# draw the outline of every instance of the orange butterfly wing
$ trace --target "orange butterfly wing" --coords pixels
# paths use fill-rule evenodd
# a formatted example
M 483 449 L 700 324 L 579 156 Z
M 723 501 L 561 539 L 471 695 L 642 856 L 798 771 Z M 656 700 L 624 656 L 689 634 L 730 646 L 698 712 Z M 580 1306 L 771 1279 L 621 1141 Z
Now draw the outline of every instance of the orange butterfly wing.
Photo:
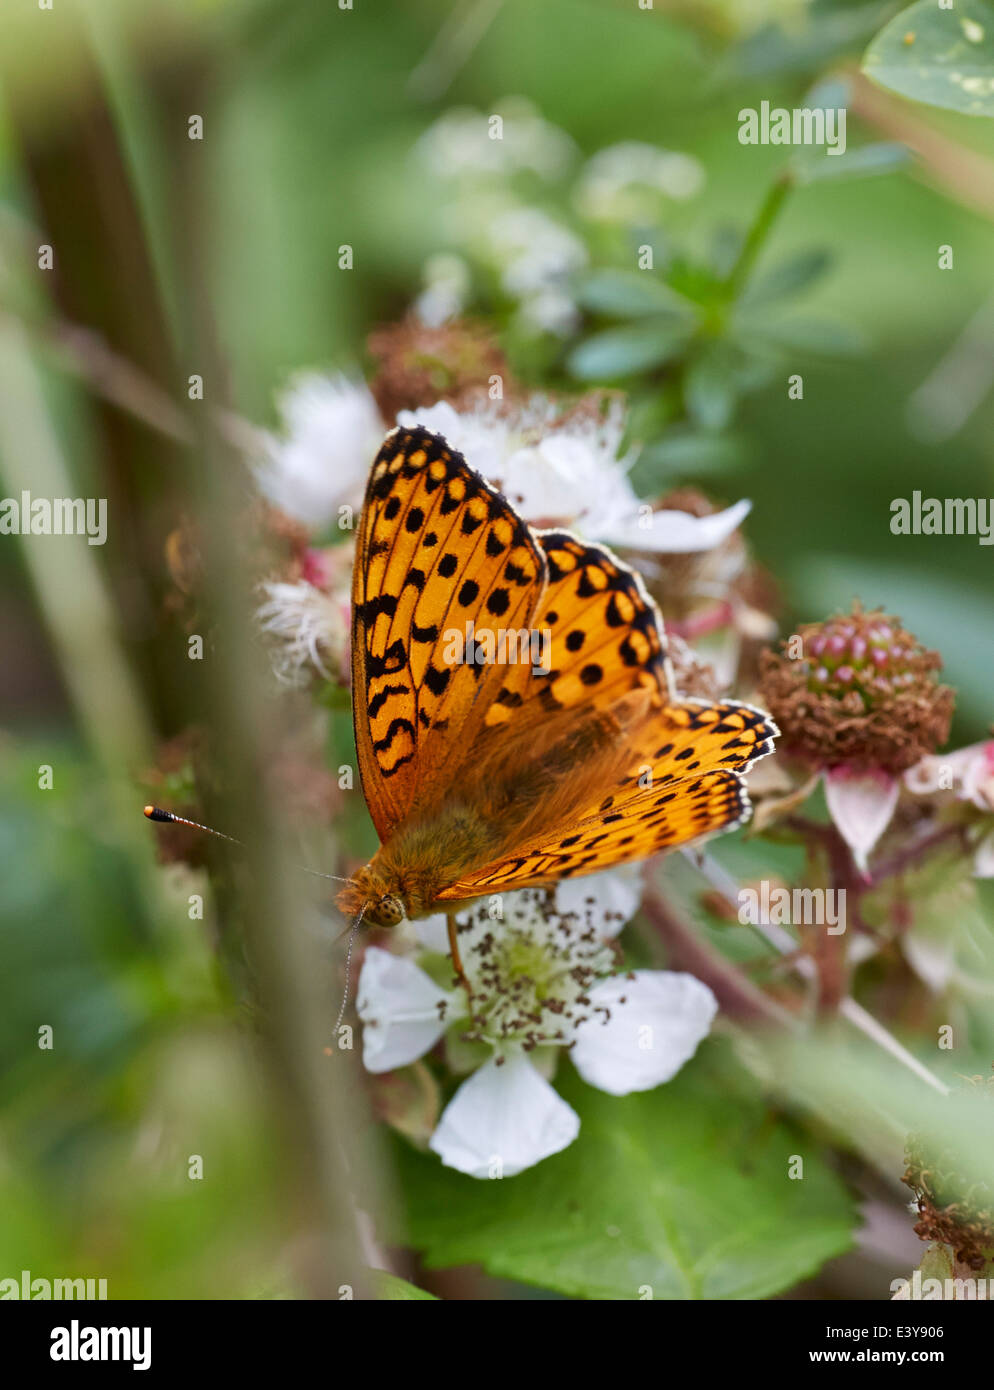
M 395 430 L 385 441 L 371 469 L 358 536 L 352 591 L 352 662 L 354 722 L 361 781 L 372 819 L 383 842 L 412 813 L 424 814 L 439 803 L 471 747 L 507 668 L 454 663 L 443 658 L 446 634 L 472 623 L 477 637 L 504 629 L 529 628 L 544 584 L 545 562 L 531 531 L 506 502 L 439 436 L 417 428 Z
M 570 707 L 607 708 L 620 697 L 639 689 L 670 697 L 670 684 L 661 617 L 638 576 L 603 546 L 587 543 L 562 530 L 535 532 L 545 558 L 548 580 L 533 619 L 535 629 L 547 635 L 547 674 L 537 673 L 527 664 L 508 668 L 506 678 L 485 719 L 488 728 L 508 724 L 520 729 L 527 721 L 551 717 Z
M 439 896 L 444 900 L 468 899 L 485 893 L 592 873 L 612 865 L 641 859 L 667 848 L 687 845 L 743 823 L 751 809 L 742 775 L 753 762 L 771 752 L 778 730 L 769 717 L 745 703 L 730 701 L 686 701 L 655 712 L 631 743 L 631 761 L 624 775 L 595 803 L 524 841 L 516 850 L 462 878 Z
M 742 822 L 750 811 L 741 773 L 771 750 L 777 729 L 765 714 L 737 701 L 681 701 L 673 694 L 661 616 L 639 577 L 608 550 L 558 530 L 534 533 L 445 440 L 422 429 L 400 430 L 389 435 L 372 467 L 360 529 L 353 583 L 353 698 L 360 773 L 371 816 L 384 843 L 406 820 L 429 820 L 458 782 L 475 789 L 484 816 L 486 790 L 471 776 L 475 762 L 493 771 L 564 734 L 574 734 L 577 765 L 560 770 L 566 796 L 543 798 L 492 862 L 464 871 L 438 894 L 448 902 L 585 873 L 689 843 Z M 481 634 L 526 627 L 547 635 L 544 670 L 525 662 L 488 665 L 455 663 L 443 653 L 447 633 L 469 622 Z M 616 734 L 611 776 L 590 795 L 582 740 L 598 719 Z

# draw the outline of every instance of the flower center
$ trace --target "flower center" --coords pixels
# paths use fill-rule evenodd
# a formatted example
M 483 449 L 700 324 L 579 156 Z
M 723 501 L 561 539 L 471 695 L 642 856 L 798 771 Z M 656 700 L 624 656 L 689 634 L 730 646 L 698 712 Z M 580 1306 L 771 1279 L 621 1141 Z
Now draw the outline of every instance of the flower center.
M 519 920 L 492 921 L 482 908 L 460 930 L 460 951 L 471 992 L 471 1016 L 464 1039 L 487 1042 L 497 1047 L 516 1042 L 528 1050 L 544 1044 L 571 1045 L 576 1026 L 597 1011 L 587 992 L 596 981 L 614 972 L 615 960 L 613 949 L 576 915 L 556 913 L 552 895 L 537 891 Z

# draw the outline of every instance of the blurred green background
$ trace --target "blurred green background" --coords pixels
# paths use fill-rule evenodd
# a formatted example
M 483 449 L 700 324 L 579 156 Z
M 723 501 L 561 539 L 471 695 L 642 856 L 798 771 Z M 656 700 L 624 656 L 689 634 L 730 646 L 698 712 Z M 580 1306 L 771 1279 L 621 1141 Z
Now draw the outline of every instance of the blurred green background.
M 463 248 L 414 146 L 440 114 L 457 105 L 488 113 L 521 96 L 576 142 L 575 164 L 618 141 L 640 141 L 695 156 L 706 176 L 697 196 L 668 203 L 658 232 L 690 260 L 706 261 L 722 227 L 746 231 L 784 162 L 783 149 L 739 145 L 737 111 L 765 100 L 792 107 L 825 75 L 853 72 L 865 45 L 898 5 L 762 0 L 637 6 L 632 0 L 355 1 L 354 9 L 300 0 L 174 0 L 142 4 L 58 0 L 54 11 L 7 7 L 0 37 L 0 456 L 4 492 L 108 496 L 113 522 L 104 551 L 43 538 L 0 538 L 3 733 L 0 737 L 0 879 L 3 908 L 0 1272 L 108 1276 L 112 1297 L 338 1295 L 340 1266 L 321 1267 L 308 1233 L 344 1218 L 327 1192 L 333 1175 L 298 1154 L 308 1117 L 282 1121 L 286 1074 L 259 1057 L 231 958 L 186 903 L 204 884 L 179 867 L 159 874 L 136 786 L 156 744 L 237 691 L 237 670 L 208 694 L 164 608 L 164 539 L 185 510 L 223 505 L 206 474 L 210 455 L 179 440 L 200 427 L 185 395 L 188 374 L 206 371 L 209 399 L 258 424 L 274 424 L 274 393 L 300 368 L 366 366 L 365 334 L 409 309 L 429 255 Z M 892 537 L 890 500 L 912 493 L 970 498 L 994 495 L 994 313 L 992 309 L 994 126 L 891 99 L 886 122 L 850 116 L 849 144 L 900 139 L 925 123 L 939 153 L 877 178 L 820 181 L 793 189 L 760 255 L 759 272 L 796 251 L 825 250 L 829 269 L 803 296 L 803 314 L 840 323 L 865 340 L 865 351 L 836 360 L 799 348 L 733 415 L 733 464 L 721 472 L 677 470 L 668 481 L 698 482 L 724 500 L 753 498 L 747 537 L 781 588 L 784 632 L 856 597 L 892 611 L 945 658 L 946 679 L 959 690 L 955 740 L 982 738 L 994 717 L 994 552 L 971 537 Z M 67 327 L 86 328 L 154 385 L 167 428 L 157 432 L 101 397 L 101 356 Z M 986 305 L 946 386 L 963 407 L 941 438 L 913 429 L 910 402 Z M 512 363 L 537 385 L 569 382 L 557 344 L 533 355 L 510 340 Z M 961 202 L 947 176 L 964 156 L 991 181 Z M 502 326 L 507 313 L 481 278 L 471 308 Z M 39 243 L 55 245 L 55 275 L 36 269 Z M 208 1153 L 206 1179 L 187 1179 L 188 1155 Z M 789 371 L 804 374 L 804 402 L 786 398 Z M 331 924 L 321 938 L 321 965 L 332 982 Z M 186 139 L 192 113 L 204 116 L 203 144 Z M 954 247 L 955 270 L 937 269 L 939 246 Z M 337 268 L 341 244 L 355 248 L 354 270 Z M 54 1028 L 53 1051 L 36 1046 L 40 1026 Z M 53 790 L 39 790 L 40 766 L 54 768 Z M 567 207 L 564 192 L 544 188 L 546 205 Z

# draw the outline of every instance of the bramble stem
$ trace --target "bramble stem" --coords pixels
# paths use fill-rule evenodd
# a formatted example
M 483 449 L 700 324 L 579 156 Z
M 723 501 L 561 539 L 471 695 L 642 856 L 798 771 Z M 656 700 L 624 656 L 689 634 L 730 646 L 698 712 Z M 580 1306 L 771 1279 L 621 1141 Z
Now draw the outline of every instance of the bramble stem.
M 847 1021 L 940 1094 L 949 1095 L 949 1088 L 917 1058 L 904 1047 L 882 1024 L 853 999 L 851 995 L 847 995 L 839 1002 L 838 1011 Z M 737 883 L 712 856 L 698 850 L 694 855 L 685 855 L 699 870 L 715 890 L 733 906 L 737 901 Z M 783 928 L 773 923 L 760 923 L 754 929 L 780 954 L 786 956 L 795 952 L 797 943 Z M 809 979 L 816 973 L 815 963 L 808 957 L 796 957 L 793 963 L 798 973 Z

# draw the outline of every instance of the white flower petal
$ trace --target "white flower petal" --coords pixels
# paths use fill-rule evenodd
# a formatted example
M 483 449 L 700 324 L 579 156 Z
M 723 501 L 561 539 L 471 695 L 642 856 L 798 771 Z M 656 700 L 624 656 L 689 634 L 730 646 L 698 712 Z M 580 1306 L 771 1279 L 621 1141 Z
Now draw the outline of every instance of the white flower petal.
M 906 959 L 920 979 L 935 993 L 940 993 L 946 988 L 952 976 L 955 964 L 955 939 L 949 933 L 939 938 L 933 933 L 911 930 L 902 936 L 902 949 Z
M 974 860 L 974 876 L 983 878 L 994 877 L 994 830 L 977 845 Z
M 462 1084 L 443 1113 L 429 1145 L 446 1165 L 477 1178 L 512 1176 L 570 1145 L 580 1128 L 579 1117 L 521 1053 L 511 1053 L 501 1066 L 494 1057 Z
M 869 855 L 891 820 L 899 794 L 899 781 L 883 771 L 855 773 L 845 768 L 834 768 L 824 774 L 826 802 L 833 821 L 850 848 L 857 866 L 865 875 Z
M 602 423 L 599 429 L 592 425 L 552 431 L 533 444 L 517 448 L 508 459 L 503 471 L 502 488 L 509 499 L 527 520 L 542 521 L 557 519 L 573 522 L 590 535 L 594 526 L 613 516 L 635 514 L 639 503 L 624 469 L 615 457 L 621 417 Z
M 440 913 L 415 921 L 413 925 L 416 937 L 421 946 L 430 951 L 448 955 L 449 947 L 447 921 L 447 914 Z
M 956 775 L 956 763 L 963 758 L 964 749 L 943 758 L 936 755 L 926 756 L 907 770 L 904 774 L 904 780 L 908 790 L 917 795 L 929 795 L 943 789 L 940 784 L 943 766 L 948 769 L 950 785 Z M 952 784 L 944 789 L 952 790 Z
M 583 922 L 593 926 L 598 936 L 609 938 L 617 935 L 638 910 L 641 902 L 643 885 L 641 868 L 637 865 L 625 865 L 582 878 L 561 881 L 556 888 L 556 908 L 559 913 L 576 915 Z
M 589 992 L 593 1005 L 611 1010 L 607 1021 L 597 1014 L 580 1025 L 570 1057 L 585 1081 L 614 1096 L 650 1089 L 672 1078 L 695 1052 L 700 1041 L 708 1034 L 719 1005 L 710 989 L 691 974 L 640 970 L 632 978 L 617 976 L 594 986 Z
M 985 740 L 948 753 L 926 756 L 905 773 L 905 784 L 911 792 L 921 795 L 930 795 L 940 792 L 949 792 L 959 799 L 971 801 L 980 810 L 994 810 L 994 740 Z
M 441 434 L 451 448 L 463 454 L 470 466 L 490 480 L 500 476 L 506 449 L 507 426 L 492 411 L 458 412 L 447 402 L 442 401 L 430 407 L 399 411 L 396 424 L 405 428 L 420 426 L 434 433 Z
M 962 795 L 981 810 L 994 810 L 994 741 L 986 741 L 963 751 L 971 754 L 964 773 Z
M 597 532 L 598 537 L 616 545 L 656 553 L 697 553 L 715 548 L 732 534 L 751 510 L 751 501 L 743 499 L 723 511 L 700 517 L 678 510 L 666 509 L 640 515 L 634 512 L 630 517 L 613 520 Z
M 424 268 L 425 287 L 413 305 L 416 316 L 428 327 L 438 327 L 456 317 L 462 312 L 470 291 L 470 272 L 464 258 L 448 253 L 438 253 L 428 259 Z
M 441 1038 L 450 1022 L 460 1014 L 455 997 L 438 988 L 428 975 L 411 961 L 371 946 L 367 949 L 359 980 L 357 1011 L 363 1022 L 363 1061 L 367 1070 L 378 1073 L 406 1065 L 424 1054 Z
M 577 182 L 573 197 L 579 211 L 590 218 L 619 223 L 645 221 L 658 215 L 658 206 L 652 194 L 682 200 L 694 197 L 704 183 L 705 171 L 697 159 L 684 154 L 670 151 L 641 142 L 629 141 L 604 148 L 593 155 L 586 164 Z
M 284 438 L 269 436 L 265 456 L 252 464 L 260 490 L 284 513 L 318 530 L 335 517 L 339 505 L 360 502 L 364 480 L 385 430 L 373 397 L 364 383 L 341 374 L 329 376 L 309 372 L 297 378 L 281 396 L 278 403 L 285 428 Z
M 266 600 L 256 611 L 256 622 L 269 640 L 270 656 L 274 672 L 278 679 L 292 685 L 302 686 L 311 678 L 313 668 L 330 681 L 345 678 L 349 623 L 344 596 L 326 593 L 304 579 L 295 583 L 272 581 L 260 585 Z

